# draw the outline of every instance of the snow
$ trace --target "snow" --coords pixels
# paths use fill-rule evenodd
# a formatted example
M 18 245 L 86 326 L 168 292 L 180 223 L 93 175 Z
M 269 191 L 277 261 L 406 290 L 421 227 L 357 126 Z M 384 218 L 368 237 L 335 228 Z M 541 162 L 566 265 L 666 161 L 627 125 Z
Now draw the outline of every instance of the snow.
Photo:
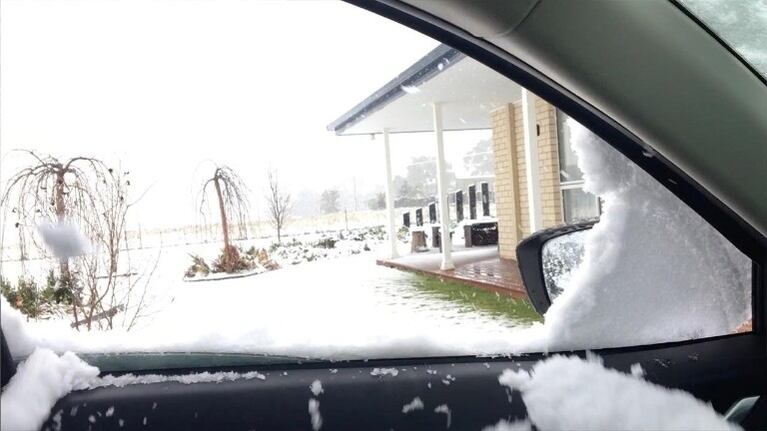
M 447 404 L 441 404 L 434 409 L 434 412 L 437 413 L 445 414 L 447 419 L 446 424 L 446 428 L 450 429 L 451 423 L 451 411 Z
M 37 348 L 32 353 L 18 368 L 16 373 L 3 390 L 0 400 L 0 415 L 2 419 L 0 427 L 3 431 L 39 429 L 43 422 L 48 418 L 55 403 L 60 398 L 73 390 L 86 389 L 98 375 L 98 369 L 87 364 L 71 352 L 67 352 L 60 356 L 47 349 Z M 55 422 L 60 423 L 61 415 L 57 413 L 58 420 Z
M 401 85 L 400 88 L 404 91 L 409 94 L 416 94 L 421 92 L 421 90 L 415 86 Z
M 511 351 L 515 332 L 530 325 L 530 320 L 520 320 L 476 309 L 466 303 L 447 300 L 422 287 L 422 279 L 412 273 L 376 265 L 374 251 L 339 258 L 285 266 L 281 269 L 251 277 L 203 283 L 187 283 L 182 280 L 183 271 L 188 265 L 190 248 L 186 246 L 164 248 L 153 280 L 155 305 L 132 331 L 112 330 L 75 331 L 66 319 L 28 320 L 0 298 L 2 324 L 13 356 L 21 360 L 38 345 L 58 352 L 73 351 L 79 353 L 173 352 L 247 353 L 330 359 L 351 359 L 483 354 Z M 492 247 L 479 253 L 498 254 Z
M 510 422 L 502 418 L 497 424 L 483 428 L 483 431 L 532 431 L 532 427 L 531 423 L 527 420 Z
M 568 275 L 563 293 L 556 298 L 546 314 L 544 323 L 517 335 L 517 351 L 554 351 L 639 345 L 691 339 L 729 334 L 750 317 L 751 303 L 751 262 L 699 216 L 650 176 L 586 129 L 569 119 L 573 147 L 584 175 L 584 189 L 601 197 L 603 201 L 603 213 L 598 223 L 584 235 L 583 262 Z
M 482 246 L 467 248 L 463 248 L 454 244 L 452 251 L 452 256 L 454 264 L 458 266 L 494 258 L 498 256 L 498 249 L 496 245 L 488 246 Z M 437 250 L 432 250 L 428 252 L 413 254 L 408 254 L 392 260 L 393 262 L 425 270 L 435 270 L 440 268 L 442 254 Z
M 168 382 L 176 382 L 184 384 L 205 383 L 216 383 L 256 379 L 261 380 L 265 380 L 266 376 L 256 371 L 246 372 L 247 373 L 225 372 L 217 372 L 213 373 L 207 372 L 178 375 L 160 375 L 154 374 L 140 375 L 126 374 L 118 376 L 108 375 L 95 379 L 90 383 L 89 387 L 93 388 L 109 386 L 122 387 L 129 385 L 142 384 L 148 384 Z M 156 408 L 156 403 L 152 408 Z
M 645 372 L 641 365 L 637 363 L 631 365 L 630 370 L 632 376 L 639 378 L 644 377 L 645 373 Z
M 396 377 L 400 371 L 395 368 L 375 368 L 369 373 L 373 376 L 380 376 L 391 375 L 392 377 Z
M 64 221 L 56 223 L 44 222 L 37 225 L 38 231 L 49 250 L 59 259 L 64 259 L 81 255 L 88 252 L 91 248 L 89 243 L 76 226 Z
M 521 392 L 531 423 L 541 430 L 604 429 L 623 430 L 651 429 L 656 430 L 682 429 L 717 430 L 736 430 L 741 428 L 728 422 L 709 405 L 680 390 L 666 388 L 646 381 L 638 377 L 605 368 L 600 359 L 593 356 L 585 360 L 575 357 L 556 355 L 536 364 L 530 372 L 505 370 L 499 378 L 500 384 Z
M 310 386 L 310 390 L 314 395 L 316 397 L 320 395 L 320 394 L 324 392 L 321 381 L 319 380 L 314 380 Z
M 314 431 L 317 431 L 321 429 L 323 422 L 322 416 L 321 415 L 319 409 L 320 404 L 318 400 L 311 398 L 308 403 L 308 411 L 310 415 L 311 424 Z
M 406 414 L 412 411 L 418 410 L 422 410 L 424 408 L 424 404 L 420 398 L 419 397 L 415 397 L 410 403 L 403 405 L 402 410 L 402 414 Z

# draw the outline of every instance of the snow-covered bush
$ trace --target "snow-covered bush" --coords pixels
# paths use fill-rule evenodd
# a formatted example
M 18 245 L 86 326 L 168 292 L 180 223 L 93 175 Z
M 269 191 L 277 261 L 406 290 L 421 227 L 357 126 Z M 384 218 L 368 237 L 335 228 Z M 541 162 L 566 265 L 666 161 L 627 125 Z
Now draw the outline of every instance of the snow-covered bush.
M 36 318 L 41 317 L 48 317 L 67 305 L 71 304 L 71 292 L 67 286 L 59 284 L 59 280 L 51 270 L 47 277 L 45 286 L 40 286 L 33 277 L 20 277 L 15 285 L 4 278 L 0 276 L 0 290 L 11 305 L 19 310 L 28 317 Z

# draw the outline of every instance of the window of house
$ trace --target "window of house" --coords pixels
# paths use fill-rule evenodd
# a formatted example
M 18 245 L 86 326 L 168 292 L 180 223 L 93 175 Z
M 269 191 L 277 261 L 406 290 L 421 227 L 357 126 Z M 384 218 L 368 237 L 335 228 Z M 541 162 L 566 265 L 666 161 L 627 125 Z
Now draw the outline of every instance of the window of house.
M 556 113 L 557 123 L 558 150 L 560 169 L 559 176 L 562 201 L 563 217 L 564 223 L 570 223 L 580 220 L 590 219 L 599 216 L 601 210 L 599 198 L 583 190 L 583 174 L 578 166 L 577 158 L 571 147 L 571 138 L 569 129 L 565 125 L 568 116 L 558 109 Z

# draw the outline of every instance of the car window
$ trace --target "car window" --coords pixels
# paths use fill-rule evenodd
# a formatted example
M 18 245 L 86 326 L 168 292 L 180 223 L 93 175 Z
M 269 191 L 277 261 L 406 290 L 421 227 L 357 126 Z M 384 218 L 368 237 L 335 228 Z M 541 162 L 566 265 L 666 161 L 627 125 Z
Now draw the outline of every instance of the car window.
M 36 346 L 75 351 L 104 366 L 125 369 L 138 362 L 195 364 L 460 355 L 481 355 L 638 345 L 731 334 L 747 326 L 751 315 L 751 261 L 657 181 L 558 108 L 459 51 L 379 17 L 341 2 L 153 2 L 103 3 L 86 0 L 73 2 L 5 2 L 2 32 L 2 143 L 1 180 L 3 328 L 23 328 L 8 337 L 15 357 L 24 357 Z M 589 231 L 547 247 L 547 279 L 556 284 L 556 299 L 544 317 L 530 305 L 517 266 L 516 244 L 540 230 L 585 220 L 596 222 Z M 127 352 L 122 362 L 98 355 Z
M 696 16 L 736 51 L 760 73 L 763 77 L 767 77 L 767 2 L 763 0 L 756 0 L 752 2 L 745 2 L 722 0 L 681 0 L 681 4 Z

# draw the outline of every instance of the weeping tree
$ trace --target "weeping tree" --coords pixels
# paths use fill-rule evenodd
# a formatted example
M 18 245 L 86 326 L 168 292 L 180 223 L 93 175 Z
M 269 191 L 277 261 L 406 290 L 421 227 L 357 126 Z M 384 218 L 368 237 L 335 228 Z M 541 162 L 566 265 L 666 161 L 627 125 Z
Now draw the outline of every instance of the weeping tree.
M 237 228 L 240 236 L 245 236 L 247 232 L 248 211 L 249 203 L 247 187 L 237 173 L 228 166 L 216 166 L 212 176 L 204 181 L 200 193 L 200 212 L 204 219 L 209 211 L 211 193 L 215 193 L 220 220 L 224 245 L 218 264 L 224 272 L 234 272 L 240 269 L 242 260 L 236 247 L 232 245 L 231 235 L 233 226 Z
M 91 329 L 98 320 L 98 327 L 112 329 L 114 315 L 129 308 L 133 313 L 129 326 L 133 324 L 143 308 L 143 302 L 131 307 L 130 302 L 138 280 L 124 280 L 119 272 L 122 252 L 125 248 L 126 217 L 131 204 L 126 199 L 130 184 L 129 173 L 113 169 L 97 158 L 83 156 L 61 159 L 50 155 L 41 156 L 32 151 L 18 150 L 29 162 L 26 167 L 20 169 L 11 176 L 0 199 L 0 206 L 7 221 L 9 211 L 16 220 L 14 225 L 18 233 L 20 249 L 24 260 L 31 244 L 43 257 L 48 254 L 37 231 L 37 224 L 45 221 L 74 226 L 91 242 L 92 253 L 75 257 L 59 257 L 57 284 L 68 299 L 73 319 L 72 327 Z
M 27 167 L 20 169 L 10 178 L 0 201 L 6 221 L 9 211 L 16 220 L 14 225 L 17 230 L 22 261 L 26 259 L 30 244 L 41 254 L 45 254 L 45 248 L 36 232 L 37 223 L 41 220 L 51 220 L 61 223 L 68 223 L 88 229 L 97 226 L 97 216 L 92 209 L 98 200 L 100 184 L 108 184 L 112 180 L 110 170 L 98 159 L 87 157 L 75 157 L 63 160 L 50 156 L 40 156 L 33 151 L 19 150 L 30 161 Z M 58 265 L 58 279 L 59 287 L 68 291 L 72 301 L 74 320 L 78 321 L 78 305 L 76 289 L 69 258 L 60 258 Z M 95 232 L 84 232 L 89 237 Z

